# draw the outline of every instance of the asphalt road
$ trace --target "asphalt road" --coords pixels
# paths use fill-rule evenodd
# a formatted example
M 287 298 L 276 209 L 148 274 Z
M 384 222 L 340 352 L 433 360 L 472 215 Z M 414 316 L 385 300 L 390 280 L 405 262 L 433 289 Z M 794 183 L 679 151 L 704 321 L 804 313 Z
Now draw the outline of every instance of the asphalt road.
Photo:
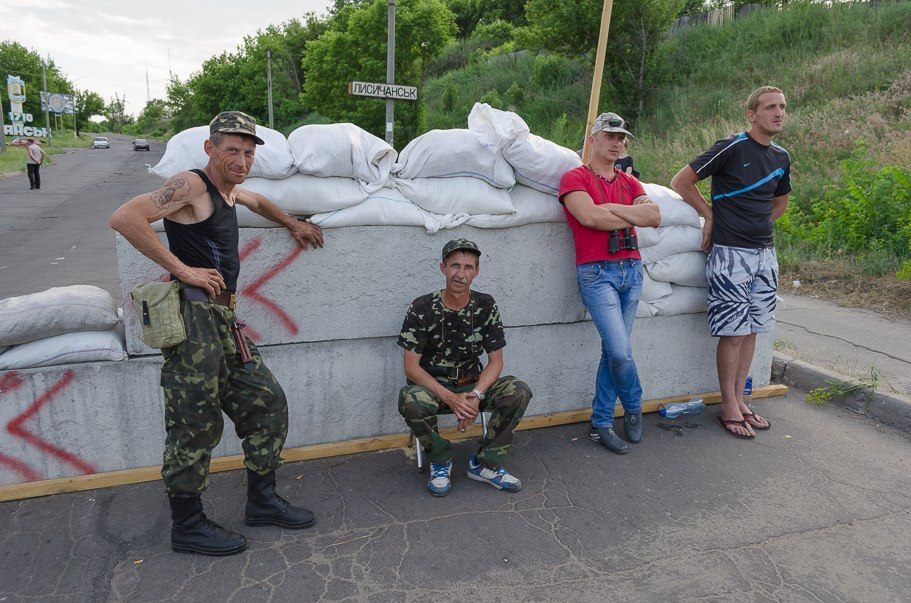
M 244 533 L 251 542 L 245 553 L 223 559 L 171 553 L 168 543 L 170 523 L 162 484 L 156 482 L 0 504 L 0 601 L 431 601 L 607 601 L 909 601 L 911 594 L 911 441 L 907 436 L 835 406 L 812 406 L 794 389 L 788 396 L 755 402 L 773 428 L 749 442 L 726 435 L 713 421 L 717 407 L 691 418 L 679 436 L 659 428 L 657 414 L 645 417 L 645 439 L 624 457 L 613 455 L 588 440 L 583 424 L 520 432 L 506 465 L 525 481 L 523 491 L 510 495 L 467 479 L 464 472 L 473 443 L 457 444 L 452 492 L 445 498 L 430 497 L 412 459 L 402 450 L 292 463 L 279 470 L 279 489 L 283 496 L 313 509 L 319 521 L 314 528 L 297 532 L 243 525 L 244 477 L 240 471 L 216 474 L 204 498 L 210 517 Z
M 56 286 L 91 283 L 107 290 L 118 300 L 120 296 L 113 232 L 108 226 L 109 216 L 118 206 L 138 194 L 157 188 L 163 180 L 148 173 L 145 164 L 156 165 L 164 150 L 165 143 L 153 141 L 150 152 L 132 150 L 131 138 L 109 134 L 112 148 L 105 150 L 81 149 L 53 157 L 54 164 L 41 168 L 42 188 L 38 191 L 29 190 L 25 173 L 0 179 L 0 299 L 44 290 Z

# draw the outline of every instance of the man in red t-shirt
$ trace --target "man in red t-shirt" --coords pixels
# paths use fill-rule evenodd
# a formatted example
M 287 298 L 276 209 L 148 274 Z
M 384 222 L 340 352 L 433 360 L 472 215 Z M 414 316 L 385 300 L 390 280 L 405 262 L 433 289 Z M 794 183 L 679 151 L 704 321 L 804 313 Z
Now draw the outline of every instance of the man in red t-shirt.
M 659 226 L 660 214 L 658 207 L 648 199 L 640 182 L 630 175 L 616 170 L 614 165 L 624 147 L 625 136 L 630 135 L 621 116 L 611 112 L 601 114 L 595 121 L 590 134 L 591 164 L 576 168 L 563 175 L 560 182 L 559 197 L 574 237 L 579 291 L 602 339 L 601 358 L 596 380 L 590 437 L 618 455 L 628 452 L 630 447 L 613 430 L 615 404 L 618 396 L 625 411 L 624 432 L 630 442 L 639 442 L 642 436 L 641 386 L 632 353 L 630 337 L 642 286 L 642 268 L 635 230 L 636 226 Z

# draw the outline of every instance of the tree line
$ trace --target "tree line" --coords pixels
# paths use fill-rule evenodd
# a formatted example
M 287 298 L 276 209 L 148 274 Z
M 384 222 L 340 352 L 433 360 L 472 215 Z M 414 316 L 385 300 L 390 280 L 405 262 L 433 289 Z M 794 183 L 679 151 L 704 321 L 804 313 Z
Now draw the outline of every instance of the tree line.
M 268 123 L 266 84 L 266 50 L 271 54 L 275 128 L 287 132 L 306 123 L 352 122 L 382 137 L 385 129 L 384 100 L 349 96 L 345 88 L 350 80 L 385 82 L 387 0 L 336 0 L 324 16 L 309 13 L 246 36 L 233 52 L 224 52 L 205 61 L 199 70 L 185 79 L 171 75 L 164 99 L 152 99 L 135 119 L 125 112 L 123 100 L 117 96 L 106 102 L 96 92 L 79 90 L 48 60 L 49 88 L 77 95 L 77 127 L 83 129 L 95 127 L 141 135 L 164 136 L 190 127 L 205 124 L 218 112 L 229 108 L 246 111 L 263 124 Z M 525 51 L 557 54 L 592 67 L 603 0 L 556 2 L 549 0 L 396 0 L 396 82 L 420 88 L 430 78 L 451 67 L 458 67 L 472 58 Z M 726 3 L 722 0 L 614 0 L 606 67 L 611 77 L 606 79 L 602 96 L 629 115 L 640 113 L 661 60 L 656 53 L 672 22 L 683 14 L 693 14 Z M 40 73 L 41 56 L 15 43 L 0 43 L 0 65 L 29 74 Z M 422 102 L 396 104 L 397 143 L 405 144 L 424 129 Z M 104 115 L 104 123 L 94 124 L 87 119 L 93 115 Z M 27 102 L 38 103 L 37 94 Z

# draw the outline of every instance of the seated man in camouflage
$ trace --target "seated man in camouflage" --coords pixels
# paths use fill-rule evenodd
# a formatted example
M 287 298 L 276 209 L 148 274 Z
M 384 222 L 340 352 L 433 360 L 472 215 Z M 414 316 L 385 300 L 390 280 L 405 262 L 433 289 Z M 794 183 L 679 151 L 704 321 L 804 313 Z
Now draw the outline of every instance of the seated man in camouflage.
M 404 350 L 404 370 L 408 383 L 399 393 L 398 409 L 432 462 L 428 488 L 433 496 L 445 496 L 449 491 L 453 452 L 451 443 L 437 432 L 437 414 L 454 413 L 462 432 L 484 411 L 492 413 L 487 434 L 481 439 L 478 452 L 469 459 L 467 475 L 470 479 L 485 482 L 499 489 L 513 492 L 521 489 L 521 482 L 501 466 L 513 440 L 513 434 L 533 394 L 524 382 L 511 376 L 500 377 L 503 366 L 504 331 L 496 304 L 491 296 L 471 290 L 471 283 L 478 273 L 480 253 L 476 244 L 466 239 L 455 239 L 444 245 L 440 269 L 446 280 L 445 289 L 419 297 L 413 301 L 406 315 L 398 343 Z M 488 365 L 482 369 L 480 358 L 484 351 L 488 356 Z

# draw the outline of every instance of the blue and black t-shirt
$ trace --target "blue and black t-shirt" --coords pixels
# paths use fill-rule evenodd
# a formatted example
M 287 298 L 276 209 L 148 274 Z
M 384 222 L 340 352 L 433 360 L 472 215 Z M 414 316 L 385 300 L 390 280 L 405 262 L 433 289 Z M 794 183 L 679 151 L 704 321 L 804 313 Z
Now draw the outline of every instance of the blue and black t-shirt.
M 712 244 L 745 248 L 764 248 L 773 246 L 772 199 L 791 192 L 790 177 L 790 156 L 786 150 L 774 143 L 768 146 L 760 144 L 744 132 L 718 141 L 708 150 L 689 164 L 701 180 L 712 175 L 711 200 L 713 214 Z

